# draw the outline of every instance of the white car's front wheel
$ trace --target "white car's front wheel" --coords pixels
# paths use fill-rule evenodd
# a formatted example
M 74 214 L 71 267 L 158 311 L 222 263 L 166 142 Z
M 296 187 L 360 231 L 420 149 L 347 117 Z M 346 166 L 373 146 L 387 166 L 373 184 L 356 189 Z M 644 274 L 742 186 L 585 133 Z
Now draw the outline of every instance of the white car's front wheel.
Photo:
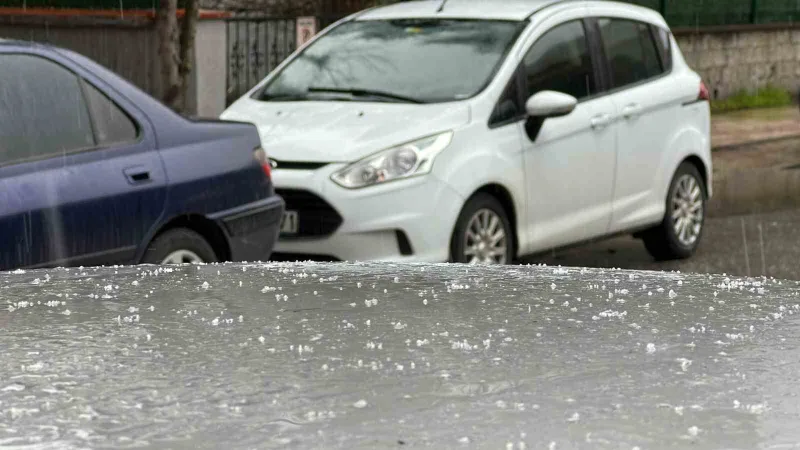
M 707 194 L 706 186 L 696 166 L 685 161 L 677 170 L 671 183 L 666 201 L 666 211 L 664 219 L 660 225 L 643 233 L 642 237 L 647 250 L 656 260 L 667 260 L 688 258 L 696 251 L 701 239 L 705 222 L 705 217 Z
M 479 193 L 472 197 L 465 205 L 456 224 L 451 243 L 451 257 L 454 262 L 472 264 L 510 264 L 513 258 L 514 238 L 511 225 L 506 212 L 498 200 L 489 194 Z

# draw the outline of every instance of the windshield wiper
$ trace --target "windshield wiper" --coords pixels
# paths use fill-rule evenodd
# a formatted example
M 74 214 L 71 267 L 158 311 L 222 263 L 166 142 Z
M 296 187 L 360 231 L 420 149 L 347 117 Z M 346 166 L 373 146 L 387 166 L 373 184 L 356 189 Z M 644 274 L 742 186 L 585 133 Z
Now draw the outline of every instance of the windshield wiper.
M 414 98 L 386 92 L 375 90 L 351 88 L 314 87 L 313 87 L 308 87 L 308 93 L 327 93 L 348 94 L 354 97 L 372 97 L 407 103 L 413 103 L 417 104 L 424 103 L 424 101 Z
M 309 100 L 307 96 L 302 94 L 280 94 L 272 95 L 264 94 L 260 96 L 260 100 L 265 101 L 305 101 Z

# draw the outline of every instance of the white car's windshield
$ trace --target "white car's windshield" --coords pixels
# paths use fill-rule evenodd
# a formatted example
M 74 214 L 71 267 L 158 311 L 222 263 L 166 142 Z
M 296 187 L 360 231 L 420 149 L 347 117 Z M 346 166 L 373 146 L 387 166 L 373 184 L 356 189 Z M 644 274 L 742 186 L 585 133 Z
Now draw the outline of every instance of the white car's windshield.
M 480 92 L 490 80 L 507 51 L 523 26 L 521 22 L 470 20 L 403 20 L 355 21 L 340 25 L 315 42 L 287 66 L 263 89 L 256 94 L 256 98 L 267 101 L 284 101 L 334 99 L 356 99 L 360 101 L 394 101 L 420 103 L 443 102 L 468 98 Z

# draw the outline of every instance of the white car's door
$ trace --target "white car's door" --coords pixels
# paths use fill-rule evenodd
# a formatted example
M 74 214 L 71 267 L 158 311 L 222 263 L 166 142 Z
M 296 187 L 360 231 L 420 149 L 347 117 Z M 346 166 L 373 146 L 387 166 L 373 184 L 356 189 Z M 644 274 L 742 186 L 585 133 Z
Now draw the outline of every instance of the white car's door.
M 670 180 L 672 174 L 658 174 L 682 117 L 680 94 L 675 85 L 675 78 L 669 76 L 669 61 L 665 56 L 669 49 L 669 37 L 646 23 L 620 18 L 612 18 L 602 15 L 597 21 L 601 45 L 608 61 L 610 97 L 618 109 L 618 154 L 614 201 L 611 228 L 612 232 L 627 230 L 661 221 L 665 206 L 665 193 L 661 185 Z M 668 47 L 659 49 L 660 44 Z
M 612 210 L 616 145 L 615 106 L 608 97 L 598 96 L 600 83 L 595 59 L 590 50 L 587 28 L 583 20 L 577 18 L 550 24 L 528 50 L 522 62 L 528 97 L 544 90 L 552 90 L 572 95 L 578 99 L 578 104 L 571 114 L 562 117 L 545 119 L 533 140 L 527 135 L 524 144 L 524 157 L 529 217 L 532 247 L 529 251 L 537 251 L 569 244 L 607 234 Z

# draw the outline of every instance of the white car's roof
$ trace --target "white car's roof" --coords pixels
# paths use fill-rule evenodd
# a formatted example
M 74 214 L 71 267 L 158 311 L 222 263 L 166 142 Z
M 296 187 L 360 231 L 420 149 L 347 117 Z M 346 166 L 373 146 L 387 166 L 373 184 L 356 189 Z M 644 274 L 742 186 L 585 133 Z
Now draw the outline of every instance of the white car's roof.
M 512 20 L 519 21 L 527 19 L 531 14 L 544 7 L 558 3 L 562 3 L 567 0 L 448 0 L 442 12 L 437 12 L 443 0 L 420 0 L 414 1 L 401 2 L 389 6 L 372 9 L 360 15 L 357 20 L 370 20 L 408 18 L 449 18 L 472 19 L 505 20 Z
M 667 27 L 666 23 L 659 13 L 651 9 L 628 3 L 605 0 L 447 0 L 443 10 L 438 12 L 443 0 L 413 0 L 393 4 L 388 6 L 375 8 L 366 11 L 355 16 L 355 20 L 386 20 L 408 18 L 482 19 L 489 20 L 501 20 L 522 21 L 548 6 L 563 5 L 573 5 L 577 7 L 592 7 L 604 12 L 615 14 L 621 14 Z

